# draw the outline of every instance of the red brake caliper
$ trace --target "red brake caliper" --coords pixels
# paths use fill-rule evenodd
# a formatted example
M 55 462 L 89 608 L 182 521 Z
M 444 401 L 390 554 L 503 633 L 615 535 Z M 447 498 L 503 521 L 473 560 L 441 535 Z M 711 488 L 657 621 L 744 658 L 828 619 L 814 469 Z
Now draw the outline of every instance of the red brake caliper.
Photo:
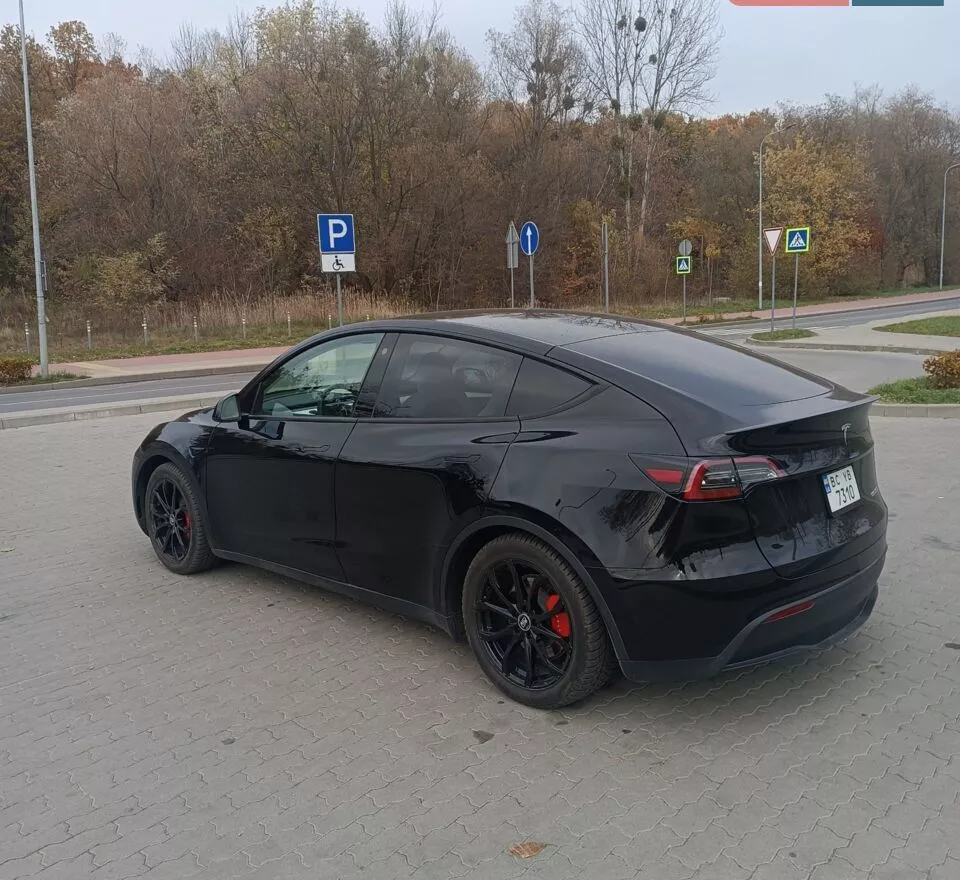
M 191 529 L 191 518 L 189 512 L 184 512 L 185 528 L 185 533 L 188 539 L 190 537 Z
M 551 616 L 550 621 L 551 629 L 558 635 L 564 638 L 568 638 L 571 633 L 570 623 L 568 614 L 565 612 L 559 612 Z M 552 611 L 560 601 L 560 597 L 556 593 L 548 596 L 546 603 L 546 611 Z

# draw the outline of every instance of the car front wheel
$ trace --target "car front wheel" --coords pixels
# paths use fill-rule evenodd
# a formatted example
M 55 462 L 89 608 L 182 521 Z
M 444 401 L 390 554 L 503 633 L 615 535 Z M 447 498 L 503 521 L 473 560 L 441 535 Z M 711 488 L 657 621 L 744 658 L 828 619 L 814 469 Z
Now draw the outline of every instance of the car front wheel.
M 584 585 L 569 565 L 547 545 L 527 535 L 511 534 L 498 537 L 483 547 L 472 561 L 465 578 L 462 607 L 466 636 L 483 670 L 499 689 L 520 703 L 539 709 L 556 709 L 581 700 L 608 683 L 617 666 L 601 616 Z
M 145 504 L 147 531 L 157 557 L 169 570 L 178 574 L 194 574 L 212 567 L 217 561 L 210 548 L 198 501 L 190 483 L 177 466 L 166 462 L 155 469 L 148 481 L 145 494 Z

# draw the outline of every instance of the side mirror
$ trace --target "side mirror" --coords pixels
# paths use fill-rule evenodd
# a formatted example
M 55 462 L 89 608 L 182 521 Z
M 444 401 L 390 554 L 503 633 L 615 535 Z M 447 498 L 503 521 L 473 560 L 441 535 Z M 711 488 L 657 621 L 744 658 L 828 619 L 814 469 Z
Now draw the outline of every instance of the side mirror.
M 213 416 L 216 421 L 228 423 L 239 421 L 241 414 L 239 400 L 237 394 L 231 394 L 219 401 L 214 410 Z

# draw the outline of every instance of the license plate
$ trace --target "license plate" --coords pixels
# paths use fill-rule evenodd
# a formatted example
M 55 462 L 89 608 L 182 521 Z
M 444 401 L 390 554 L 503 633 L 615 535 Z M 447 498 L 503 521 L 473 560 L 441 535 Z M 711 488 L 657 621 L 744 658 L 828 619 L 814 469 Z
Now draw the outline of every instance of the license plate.
M 835 513 L 858 502 L 861 498 L 853 467 L 849 466 L 840 470 L 829 473 L 822 476 L 826 496 L 831 513 Z

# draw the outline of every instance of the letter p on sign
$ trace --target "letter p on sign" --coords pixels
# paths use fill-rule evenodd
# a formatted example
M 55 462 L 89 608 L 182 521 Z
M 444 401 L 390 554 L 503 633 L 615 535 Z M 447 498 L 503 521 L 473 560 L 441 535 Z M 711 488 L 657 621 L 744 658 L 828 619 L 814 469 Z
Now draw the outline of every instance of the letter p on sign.
M 354 219 L 352 214 L 318 214 L 319 247 L 322 254 L 351 254 L 356 253 Z

